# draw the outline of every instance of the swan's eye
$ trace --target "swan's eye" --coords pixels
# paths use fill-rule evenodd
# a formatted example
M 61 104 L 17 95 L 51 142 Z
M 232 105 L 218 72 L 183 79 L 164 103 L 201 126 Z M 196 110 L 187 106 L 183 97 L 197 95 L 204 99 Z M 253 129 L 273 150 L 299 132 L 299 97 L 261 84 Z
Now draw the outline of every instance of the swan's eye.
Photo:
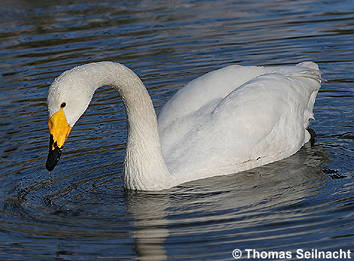
M 66 105 L 66 103 L 64 102 L 59 106 L 62 108 L 64 108 Z

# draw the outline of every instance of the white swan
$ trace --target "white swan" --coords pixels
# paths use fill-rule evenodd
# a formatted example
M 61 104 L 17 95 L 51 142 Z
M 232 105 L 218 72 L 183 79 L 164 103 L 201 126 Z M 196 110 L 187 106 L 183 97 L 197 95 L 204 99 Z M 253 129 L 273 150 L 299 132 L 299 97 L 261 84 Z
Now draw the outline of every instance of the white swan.
M 305 62 L 292 66 L 284 66 L 264 67 L 232 65 L 206 74 L 194 80 L 174 95 L 163 107 L 157 120 L 152 102 L 145 87 L 137 75 L 122 64 L 110 62 L 100 62 L 79 66 L 65 72 L 56 79 L 49 88 L 48 100 L 50 140 L 50 145 L 46 168 L 52 170 L 59 159 L 62 147 L 72 127 L 87 108 L 96 89 L 102 86 L 109 85 L 115 88 L 122 96 L 128 116 L 129 130 L 125 164 L 125 184 L 128 189 L 143 190 L 162 190 L 193 180 L 243 171 L 285 158 L 297 152 L 311 137 L 306 129 L 313 116 L 313 108 L 316 96 L 320 86 L 320 70 L 314 62 Z

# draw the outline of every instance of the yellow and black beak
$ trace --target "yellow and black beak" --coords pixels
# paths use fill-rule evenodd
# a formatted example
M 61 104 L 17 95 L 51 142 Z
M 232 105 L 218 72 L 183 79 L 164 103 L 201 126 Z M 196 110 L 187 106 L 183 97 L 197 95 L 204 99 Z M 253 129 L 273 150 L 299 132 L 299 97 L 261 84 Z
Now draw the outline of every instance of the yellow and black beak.
M 62 107 L 59 111 L 52 115 L 48 122 L 48 124 L 50 135 L 49 150 L 48 157 L 46 163 L 46 167 L 49 171 L 53 170 L 60 158 L 61 154 L 61 149 L 62 149 L 66 139 L 72 129 L 68 123 L 64 112 Z

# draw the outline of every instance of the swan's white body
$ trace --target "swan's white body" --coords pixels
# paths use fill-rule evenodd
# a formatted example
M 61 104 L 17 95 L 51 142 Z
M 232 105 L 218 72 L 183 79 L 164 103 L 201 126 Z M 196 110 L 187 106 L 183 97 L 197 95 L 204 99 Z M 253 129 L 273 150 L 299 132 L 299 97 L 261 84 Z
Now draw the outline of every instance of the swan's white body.
M 307 62 L 292 66 L 266 67 L 233 65 L 205 74 L 178 91 L 162 109 L 157 120 L 151 100 L 142 82 L 132 71 L 120 64 L 109 62 L 102 62 L 80 66 L 64 73 L 51 85 L 48 97 L 48 106 L 50 116 L 57 112 L 61 103 L 65 101 L 67 105 L 64 110 L 68 123 L 72 127 L 87 107 L 96 89 L 104 85 L 111 85 L 119 91 L 126 106 L 129 124 L 129 131 L 125 165 L 125 182 L 128 189 L 147 190 L 159 190 L 169 188 L 188 181 L 215 176 L 235 173 L 256 167 L 288 157 L 298 151 L 311 137 L 306 129 L 313 116 L 313 108 L 316 96 L 320 86 L 320 71 L 315 63 Z

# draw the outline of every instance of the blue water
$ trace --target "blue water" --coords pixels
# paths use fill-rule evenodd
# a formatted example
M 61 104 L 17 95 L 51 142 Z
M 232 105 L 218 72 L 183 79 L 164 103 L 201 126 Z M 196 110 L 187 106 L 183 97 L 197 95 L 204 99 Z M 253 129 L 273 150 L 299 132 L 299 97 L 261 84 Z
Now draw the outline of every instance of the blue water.
M 261 251 L 331 250 L 354 250 L 354 166 L 353 162 L 354 78 L 354 5 L 352 1 L 317 1 L 311 0 L 289 1 L 186 1 L 112 1 L 108 0 L 48 1 L 4 0 L 0 7 L 0 209 L 0 260 L 234 260 L 231 254 L 234 249 L 254 249 Z M 127 131 L 124 108 L 121 100 L 112 89 L 105 87 L 97 92 L 88 110 L 72 131 L 59 166 L 49 175 L 44 166 L 48 148 L 47 112 L 46 103 L 47 89 L 53 79 L 65 70 L 84 63 L 104 60 L 119 61 L 135 71 L 144 82 L 152 98 L 157 111 L 175 92 L 189 81 L 209 71 L 234 63 L 246 65 L 286 65 L 311 60 L 319 64 L 325 78 L 314 108 L 316 120 L 310 126 L 317 134 L 315 146 L 308 144 L 296 154 L 288 159 L 246 172 L 188 183 L 161 193 L 134 193 L 123 191 L 123 164 Z M 249 260 L 244 252 L 242 260 Z

